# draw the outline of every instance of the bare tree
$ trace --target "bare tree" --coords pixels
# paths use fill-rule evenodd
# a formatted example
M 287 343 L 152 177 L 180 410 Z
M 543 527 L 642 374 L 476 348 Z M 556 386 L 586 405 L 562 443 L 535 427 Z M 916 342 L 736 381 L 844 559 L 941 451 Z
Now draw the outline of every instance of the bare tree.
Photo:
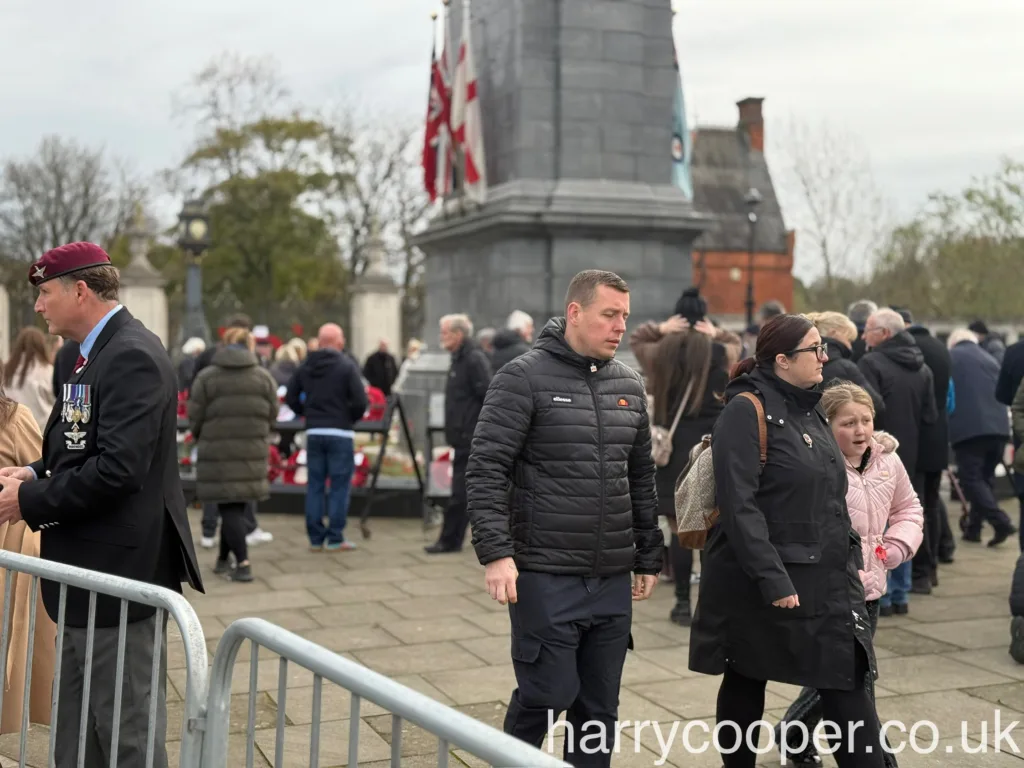
M 6 160 L 0 174 L 0 266 L 15 305 L 22 305 L 19 322 L 31 322 L 31 301 L 25 271 L 26 266 L 50 249 L 69 242 L 82 241 L 95 242 L 109 249 L 131 221 L 135 207 L 146 199 L 146 188 L 123 161 L 108 159 L 102 149 L 91 149 L 55 135 L 43 139 L 36 153 L 28 158 Z
M 418 330 L 422 320 L 422 280 L 424 254 L 410 244 L 410 239 L 425 226 L 429 201 L 423 189 L 419 152 L 423 135 L 416 129 L 381 116 L 355 119 L 356 110 L 349 110 L 335 120 L 331 149 L 336 171 L 338 195 L 331 200 L 326 214 L 336 233 L 341 254 L 348 267 L 351 280 L 356 283 L 367 267 L 365 246 L 375 222 L 379 227 L 388 253 L 388 264 L 403 288 L 403 333 L 407 338 Z
M 776 162 L 778 194 L 785 214 L 796 225 L 798 260 L 816 263 L 822 271 L 825 290 L 834 292 L 837 278 L 864 278 L 869 274 L 874 255 L 891 230 L 888 205 L 876 186 L 867 152 L 851 134 L 823 123 L 815 127 L 792 118 L 779 143 Z

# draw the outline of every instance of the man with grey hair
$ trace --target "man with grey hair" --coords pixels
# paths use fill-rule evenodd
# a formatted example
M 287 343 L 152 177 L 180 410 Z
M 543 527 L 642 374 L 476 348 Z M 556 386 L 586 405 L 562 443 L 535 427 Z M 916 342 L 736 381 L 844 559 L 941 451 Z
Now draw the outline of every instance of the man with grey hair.
M 917 470 L 922 433 L 926 434 L 929 427 L 937 422 L 938 415 L 932 371 L 925 363 L 923 354 L 912 335 L 907 331 L 904 318 L 896 311 L 885 308 L 872 313 L 866 322 L 863 337 L 869 351 L 857 362 L 868 381 L 881 395 L 885 406 L 885 412 L 876 420 L 875 427 L 889 432 L 899 443 L 897 450 L 909 476 L 913 479 L 918 496 L 924 496 Z M 906 562 L 892 572 L 893 589 L 884 599 L 879 612 L 886 616 L 893 611 L 906 613 L 908 594 L 911 589 L 910 563 Z M 930 582 L 926 579 L 914 586 L 914 592 L 931 592 Z
M 847 310 L 847 315 L 857 328 L 859 337 L 852 343 L 852 359 L 856 362 L 863 356 L 866 350 L 866 345 L 863 337 L 864 331 L 868 318 L 878 310 L 877 303 L 867 299 L 861 299 L 850 304 Z
M 471 443 L 479 415 L 492 375 L 490 361 L 473 337 L 473 324 L 464 313 L 443 316 L 440 321 L 440 345 L 451 354 L 451 363 L 445 391 L 445 440 L 453 451 L 451 495 L 445 513 L 441 532 L 435 544 L 425 547 L 427 554 L 461 551 L 469 521 L 465 477 Z
M 510 362 L 531 349 L 534 331 L 534 322 L 532 316 L 521 310 L 515 310 L 509 316 L 506 323 L 506 328 L 496 335 L 494 339 L 494 351 L 492 355 L 492 368 L 496 372 Z
M 478 331 L 476 335 L 476 340 L 482 350 L 488 355 L 492 355 L 494 348 L 494 339 L 497 332 L 495 328 L 487 327 Z

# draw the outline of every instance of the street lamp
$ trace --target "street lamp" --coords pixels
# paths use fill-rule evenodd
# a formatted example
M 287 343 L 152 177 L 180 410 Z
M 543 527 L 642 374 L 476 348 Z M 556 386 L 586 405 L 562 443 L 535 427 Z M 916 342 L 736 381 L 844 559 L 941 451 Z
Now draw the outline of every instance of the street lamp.
M 186 309 L 184 321 L 185 338 L 197 337 L 210 342 L 210 332 L 203 308 L 201 261 L 210 244 L 209 235 L 209 221 L 201 201 L 192 200 L 186 202 L 179 217 L 178 238 L 177 244 L 186 254 Z
M 748 210 L 749 234 L 748 263 L 748 277 L 746 307 L 746 322 L 748 327 L 754 324 L 754 269 L 756 226 L 758 218 L 756 210 L 763 198 L 756 188 L 751 187 L 745 196 L 744 201 Z

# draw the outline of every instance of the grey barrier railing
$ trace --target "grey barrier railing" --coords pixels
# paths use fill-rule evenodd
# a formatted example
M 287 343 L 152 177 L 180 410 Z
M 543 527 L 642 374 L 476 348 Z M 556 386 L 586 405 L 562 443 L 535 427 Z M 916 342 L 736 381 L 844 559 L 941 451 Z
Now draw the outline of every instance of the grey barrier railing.
M 221 768 L 226 765 L 232 673 L 238 654 L 246 640 L 251 641 L 251 654 L 246 755 L 246 768 L 253 767 L 256 697 L 256 682 L 259 648 L 265 647 L 279 656 L 277 716 L 274 766 L 279 768 L 283 765 L 288 664 L 292 662 L 313 673 L 313 684 L 308 767 L 318 768 L 322 688 L 324 679 L 350 691 L 348 765 L 352 768 L 358 765 L 360 706 L 364 699 L 392 713 L 391 734 L 391 765 L 396 768 L 401 765 L 403 720 L 416 725 L 438 737 L 437 764 L 440 768 L 448 766 L 450 749 L 456 746 L 496 767 L 571 768 L 570 764 L 386 677 L 262 619 L 244 618 L 231 623 L 221 638 L 214 656 L 206 725 L 207 729 L 202 768 Z
M 309 767 L 318 768 L 323 682 L 339 685 L 350 693 L 348 766 L 358 765 L 360 706 L 363 699 L 387 710 L 392 714 L 391 766 L 401 765 L 403 721 L 416 725 L 438 737 L 437 766 L 448 766 L 450 749 L 459 748 L 497 767 L 568 768 L 570 764 L 289 631 L 258 618 L 243 618 L 231 623 L 220 640 L 210 669 L 205 638 L 195 610 L 182 595 L 161 587 L 11 552 L 0 551 L 0 570 L 5 573 L 4 616 L 0 633 L 0 670 L 6 670 L 12 627 L 12 597 L 16 574 L 30 575 L 28 635 L 19 747 L 19 766 L 25 767 L 40 579 L 60 584 L 47 765 L 54 765 L 67 597 L 68 588 L 84 589 L 89 595 L 82 708 L 78 732 L 78 766 L 84 765 L 86 732 L 91 693 L 97 595 L 120 599 L 110 765 L 117 766 L 125 657 L 132 651 L 127 646 L 128 603 L 139 603 L 157 609 L 149 690 L 158 692 L 165 615 L 176 622 L 184 647 L 186 683 L 181 731 L 180 768 L 222 768 L 227 765 L 232 676 L 239 651 L 246 640 L 251 643 L 248 721 L 246 729 L 246 767 L 254 765 L 255 721 L 259 652 L 261 646 L 280 657 L 274 768 L 283 768 L 288 664 L 294 664 L 313 673 Z M 153 766 L 158 697 L 150 695 L 145 768 Z M 5 686 L 0 683 L 0 719 L 3 711 Z
M 156 608 L 152 669 L 150 673 L 151 690 L 146 752 L 146 768 L 153 766 L 158 699 L 156 695 L 166 615 L 173 619 L 180 631 L 184 646 L 186 667 L 185 715 L 182 722 L 181 765 L 198 765 L 201 757 L 203 738 L 201 714 L 205 708 L 208 667 L 206 643 L 199 620 L 190 604 L 182 595 L 158 586 L 6 551 L 0 551 L 0 567 L 5 573 L 3 624 L 0 633 L 0 670 L 6 670 L 11 633 L 13 574 L 30 575 L 28 637 L 19 749 L 19 766 L 26 764 L 26 744 L 29 727 L 32 672 L 40 583 L 40 579 L 60 584 L 47 765 L 54 765 L 57 734 L 57 723 L 68 587 L 88 591 L 89 598 L 81 717 L 79 725 L 77 766 L 84 765 L 86 749 L 86 728 L 90 709 L 97 595 L 120 598 L 120 606 L 110 765 L 115 768 L 117 764 L 126 647 L 128 604 L 132 602 Z M 0 686 L 0 718 L 4 701 L 4 686 Z

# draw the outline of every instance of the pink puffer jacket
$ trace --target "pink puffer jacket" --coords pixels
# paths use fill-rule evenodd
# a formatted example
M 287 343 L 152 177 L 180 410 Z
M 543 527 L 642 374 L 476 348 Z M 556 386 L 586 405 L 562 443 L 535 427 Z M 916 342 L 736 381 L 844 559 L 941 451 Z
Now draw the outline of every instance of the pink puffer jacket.
M 867 466 L 862 474 L 847 460 L 848 485 L 847 502 L 853 527 L 861 535 L 865 568 L 860 574 L 865 590 L 866 601 L 876 600 L 886 592 L 886 570 L 894 568 L 914 556 L 923 539 L 923 509 L 901 460 L 895 452 L 898 442 L 892 436 L 878 431 L 873 438 Z M 878 546 L 884 547 L 885 557 L 884 562 L 875 551 Z

